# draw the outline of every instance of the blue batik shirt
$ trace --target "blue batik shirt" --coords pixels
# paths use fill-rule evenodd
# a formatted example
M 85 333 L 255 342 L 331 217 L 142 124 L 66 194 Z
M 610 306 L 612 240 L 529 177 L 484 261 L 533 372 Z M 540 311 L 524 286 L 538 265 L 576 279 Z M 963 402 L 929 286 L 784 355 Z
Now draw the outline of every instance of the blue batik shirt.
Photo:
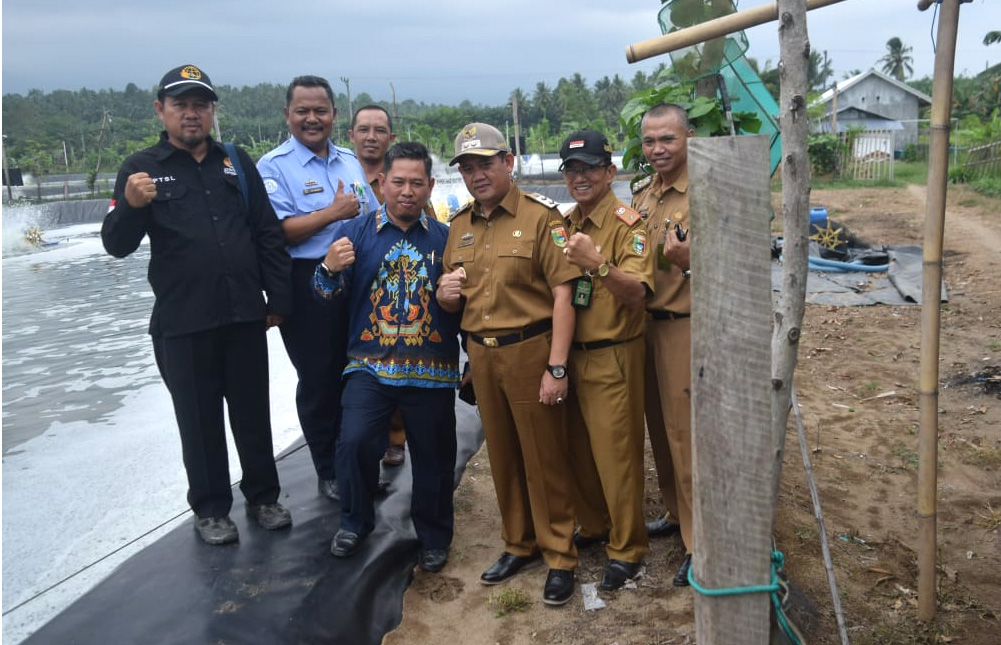
M 308 214 L 331 205 L 337 192 L 339 179 L 344 182 L 344 190 L 359 195 L 360 215 L 372 215 L 378 208 L 379 204 L 354 153 L 348 149 L 334 146 L 329 140 L 327 158 L 319 157 L 293 137 L 262 157 L 257 165 L 276 215 L 280 219 Z M 324 257 L 331 243 L 337 222 L 332 222 L 303 242 L 288 248 L 292 258 L 315 259 Z
M 346 236 L 354 245 L 355 263 L 329 279 L 318 267 L 313 278 L 313 292 L 322 302 L 343 298 L 349 311 L 347 362 L 344 374 L 364 370 L 386 385 L 426 387 L 455 387 L 459 381 L 459 315 L 442 311 L 435 297 L 435 288 L 442 271 L 442 257 L 448 234 L 448 227 L 423 213 L 418 221 L 405 232 L 392 223 L 383 205 L 373 217 L 359 217 L 341 222 L 335 231 L 336 240 Z

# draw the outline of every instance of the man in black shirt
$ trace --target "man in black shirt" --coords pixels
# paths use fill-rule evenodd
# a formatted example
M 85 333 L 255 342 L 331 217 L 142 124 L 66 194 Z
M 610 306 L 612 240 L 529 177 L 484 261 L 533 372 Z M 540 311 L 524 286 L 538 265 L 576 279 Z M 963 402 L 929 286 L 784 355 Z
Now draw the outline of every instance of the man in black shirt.
M 280 489 L 274 458 L 270 423 L 267 328 L 281 323 L 291 312 L 290 260 L 279 224 L 254 165 L 246 152 L 233 148 L 239 158 L 231 159 L 225 147 L 209 137 L 217 96 L 206 74 L 191 64 L 170 70 L 160 82 L 155 110 L 164 127 L 159 144 L 127 157 L 118 174 L 113 200 L 101 230 L 105 249 L 116 258 L 134 253 L 145 235 L 151 240 L 148 276 L 155 298 L 149 329 L 159 371 L 170 393 L 178 423 L 189 487 L 187 500 L 197 516 L 195 528 L 205 543 L 222 544 L 238 540 L 237 528 L 229 517 L 232 500 L 222 402 L 228 405 L 230 423 L 243 472 L 241 486 L 248 514 L 269 531 L 290 526 L 290 512 L 277 502 Z

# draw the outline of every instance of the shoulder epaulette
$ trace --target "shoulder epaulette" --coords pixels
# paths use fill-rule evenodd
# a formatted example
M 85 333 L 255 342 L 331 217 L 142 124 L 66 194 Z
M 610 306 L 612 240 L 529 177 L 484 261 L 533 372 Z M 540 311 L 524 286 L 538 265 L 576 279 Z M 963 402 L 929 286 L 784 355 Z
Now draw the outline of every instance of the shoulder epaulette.
M 616 217 L 628 225 L 631 226 L 642 219 L 641 215 L 636 211 L 622 204 L 615 208 L 614 213 Z
M 448 221 L 450 222 L 461 214 L 465 213 L 466 211 L 471 209 L 474 203 L 475 202 L 471 201 L 466 204 L 453 213 L 448 217 Z
M 636 195 L 637 194 L 650 185 L 653 179 L 654 175 L 650 175 L 637 181 L 631 185 L 631 190 L 632 194 Z
M 537 192 L 525 193 L 525 196 L 549 208 L 554 209 L 558 208 L 558 203 L 554 200 Z
M 353 158 L 357 158 L 356 152 L 352 149 L 334 145 L 334 147 L 338 152 L 340 154 L 345 154 Z

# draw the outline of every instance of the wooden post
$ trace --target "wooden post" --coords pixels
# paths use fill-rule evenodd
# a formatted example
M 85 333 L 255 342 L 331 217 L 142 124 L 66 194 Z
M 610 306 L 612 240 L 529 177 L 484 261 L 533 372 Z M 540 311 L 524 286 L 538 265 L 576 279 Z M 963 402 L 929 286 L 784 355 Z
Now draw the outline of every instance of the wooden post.
M 918 443 L 919 453 L 918 476 L 918 620 L 930 621 L 936 614 L 936 557 L 938 392 L 942 255 L 948 174 L 948 153 L 954 66 L 957 37 L 960 0 L 946 0 L 941 2 L 933 81 L 929 159 L 923 251 L 923 275 L 919 397 L 920 418 Z
M 809 121 L 807 113 L 807 72 L 810 49 L 807 31 L 805 0 L 779 0 L 780 13 L 779 20 L 780 62 L 780 129 L 782 133 L 782 173 L 783 251 L 784 259 L 782 287 L 774 313 L 772 332 L 772 433 L 774 445 L 773 495 L 777 500 L 793 381 L 805 304 L 808 258 L 810 170 L 807 149 Z
M 763 135 L 720 138 L 690 138 L 688 164 L 690 178 L 692 301 L 692 411 L 694 579 L 706 588 L 727 588 L 770 584 L 771 523 L 774 512 L 772 489 L 774 462 L 770 427 L 771 331 L 769 139 Z M 703 645 L 762 645 L 768 642 L 770 605 L 767 593 L 716 597 L 695 594 L 696 640 Z

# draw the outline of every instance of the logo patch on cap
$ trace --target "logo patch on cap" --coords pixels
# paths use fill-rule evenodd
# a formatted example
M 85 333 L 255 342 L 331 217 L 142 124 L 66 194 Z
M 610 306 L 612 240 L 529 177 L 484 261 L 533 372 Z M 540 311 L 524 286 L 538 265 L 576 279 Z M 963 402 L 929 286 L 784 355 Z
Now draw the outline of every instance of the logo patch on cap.
M 193 80 L 200 80 L 202 77 L 202 73 L 200 69 L 192 65 L 190 65 L 181 69 L 180 74 L 181 77 L 186 79 Z
M 568 147 L 571 149 L 584 147 L 586 141 L 582 140 L 576 140 L 569 142 Z

